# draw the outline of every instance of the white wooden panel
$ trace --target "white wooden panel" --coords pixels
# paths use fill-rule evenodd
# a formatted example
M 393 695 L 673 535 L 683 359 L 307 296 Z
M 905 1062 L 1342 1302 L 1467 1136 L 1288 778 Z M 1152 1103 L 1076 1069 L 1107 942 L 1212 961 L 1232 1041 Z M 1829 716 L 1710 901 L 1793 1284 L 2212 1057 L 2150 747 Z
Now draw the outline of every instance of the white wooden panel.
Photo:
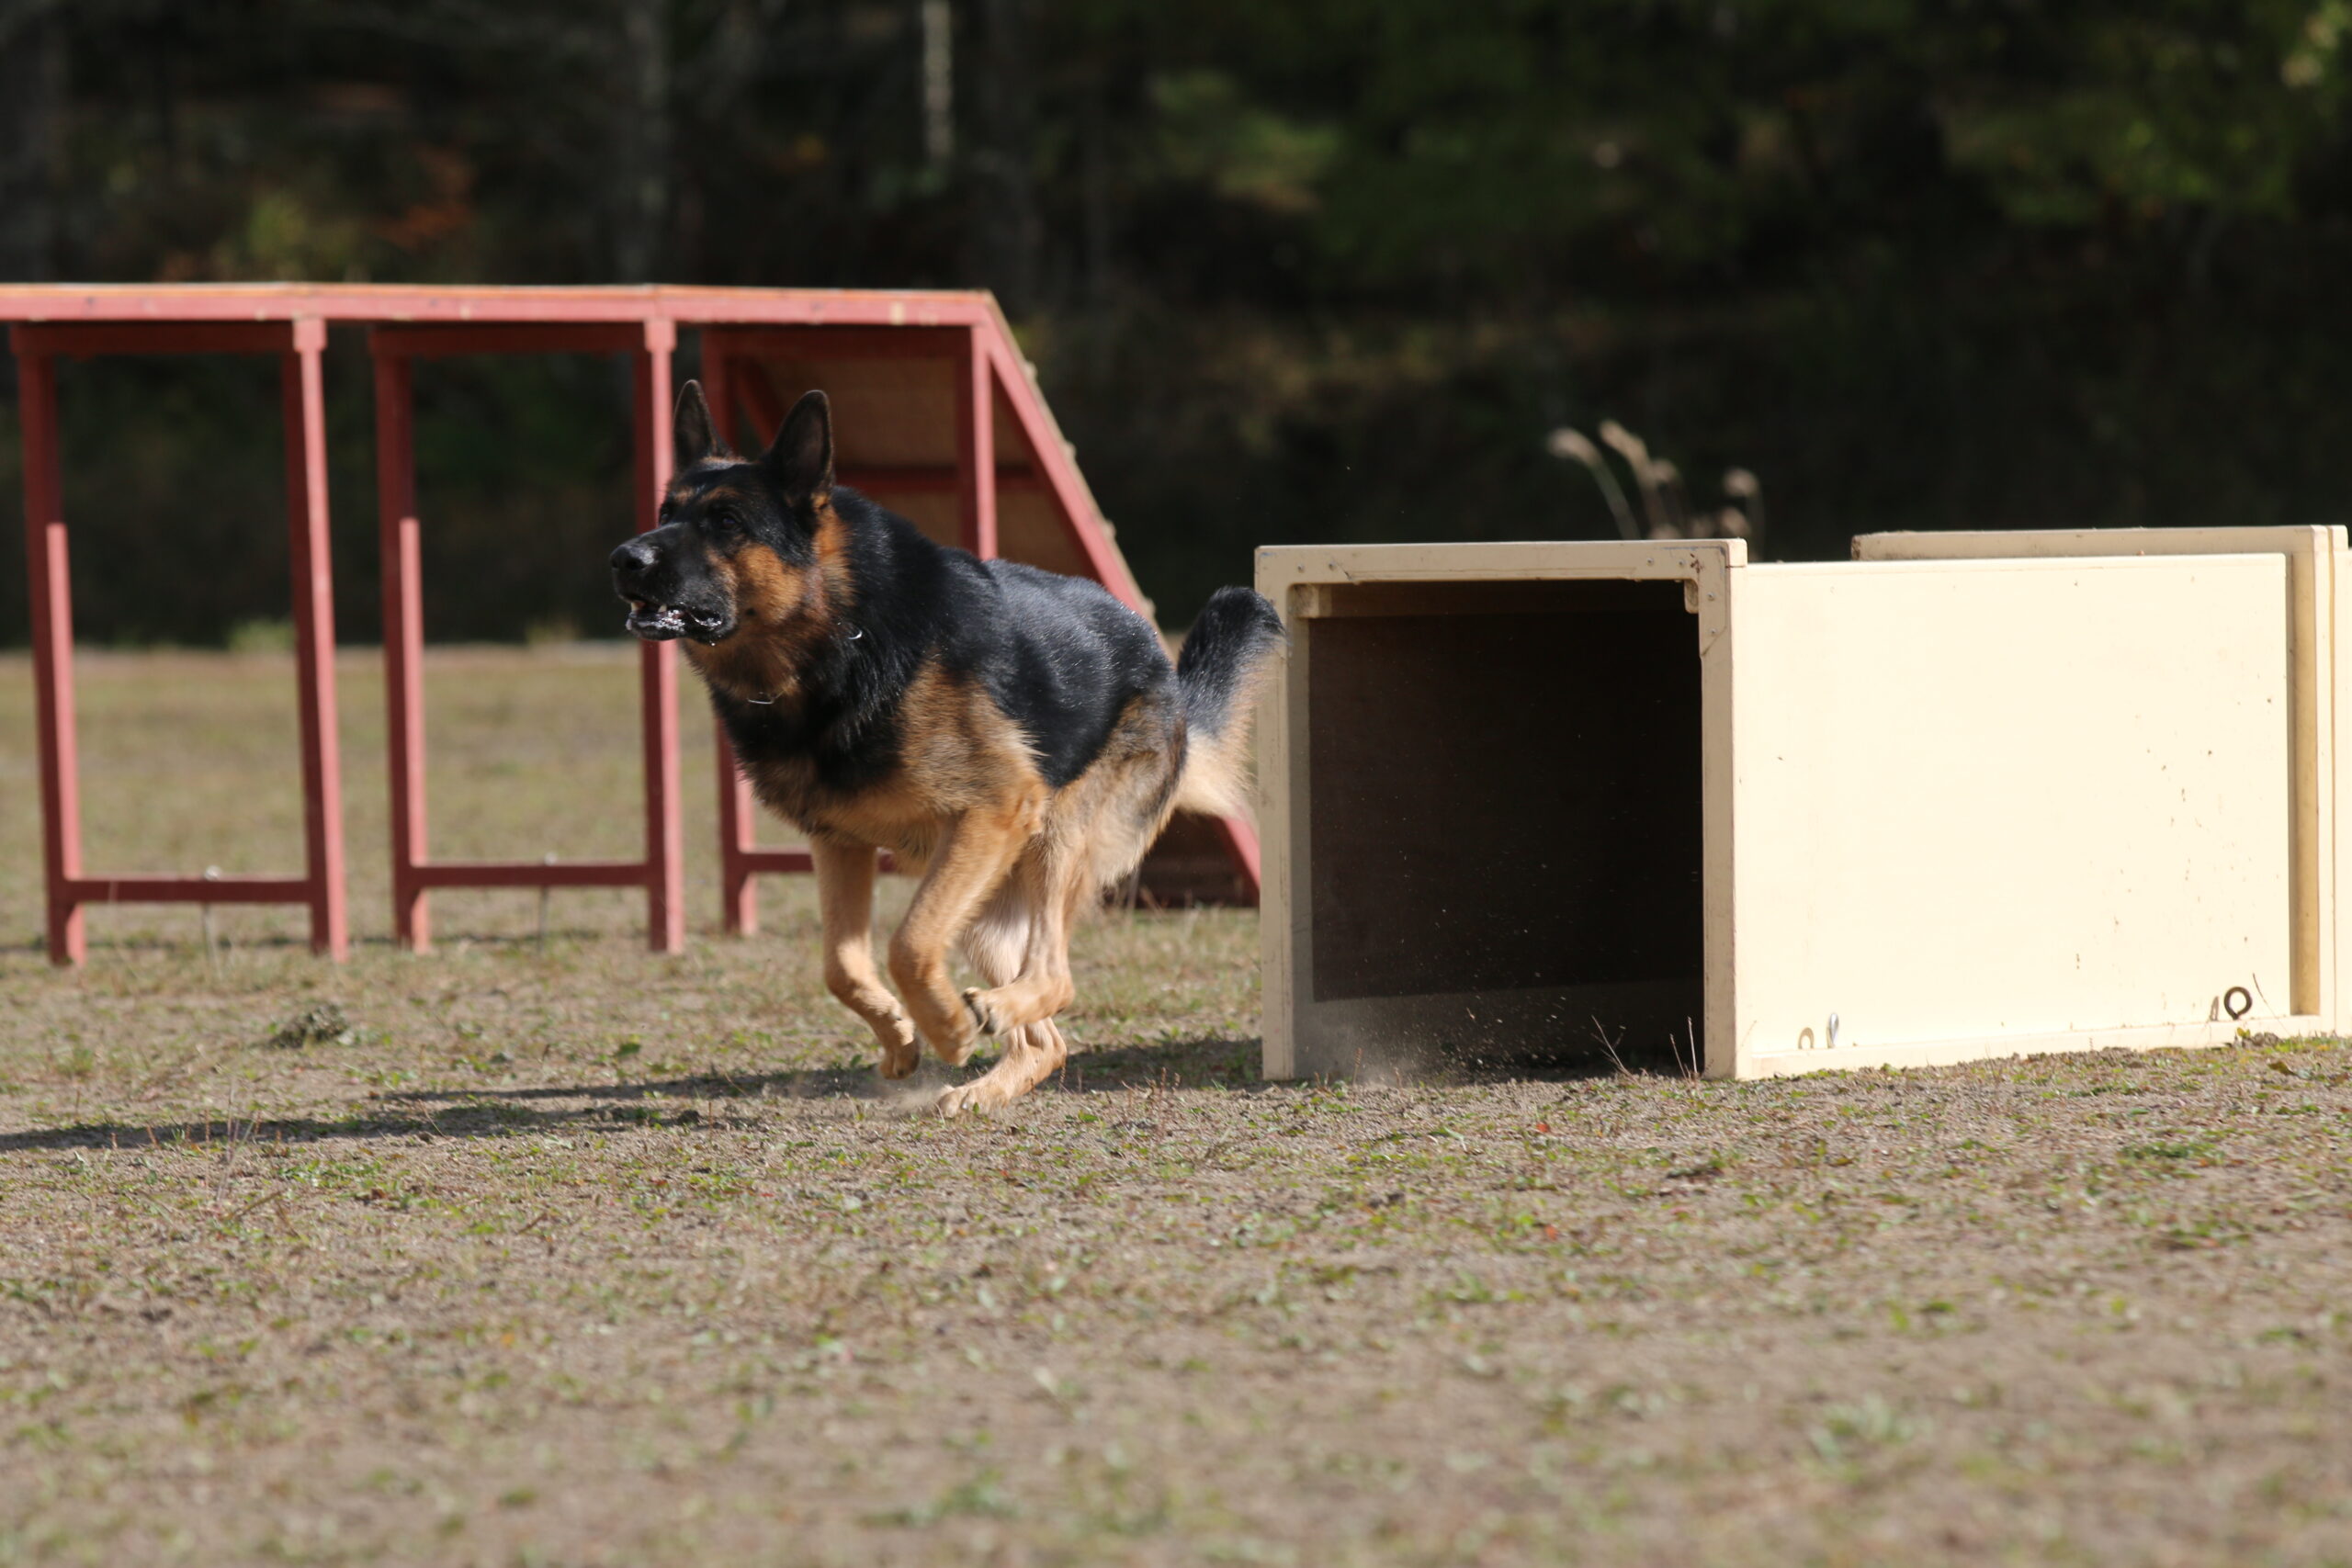
M 2100 528 L 2053 530 L 1995 530 L 1883 533 L 1856 536 L 1850 549 L 1855 561 L 1870 561 L 2042 557 L 2086 558 L 2151 555 L 2275 553 L 2304 556 L 2347 548 L 2344 526 L 2278 525 L 2235 527 Z
M 2333 1016 L 2321 1027 L 2337 1033 L 2352 1032 L 2352 918 L 2348 918 L 2344 900 L 2352 897 L 2352 879 L 2345 876 L 2345 843 L 2352 829 L 2352 761 L 2346 749 L 2352 746 L 2352 729 L 2345 722 L 2347 704 L 2352 704 L 2352 552 L 2338 547 L 2327 557 L 2328 608 L 2325 620 L 2331 633 L 2326 655 L 2331 694 L 2324 733 L 2328 737 L 2328 766 L 2324 773 L 2331 828 L 2318 879 L 2326 895 L 2328 980 L 2325 987 Z
M 1580 579 L 1650 580 L 1662 578 L 1696 581 L 1709 602 L 1718 591 L 1720 573 L 1746 563 L 1746 543 L 1736 539 L 1668 544 L 1617 541 L 1562 541 L 1268 547 L 1258 551 L 1258 586 L 1276 603 L 1290 587 L 1303 584 L 1468 581 L 1556 581 Z
M 2338 917 L 2336 840 L 2352 819 L 2343 798 L 2350 771 L 2337 768 L 2335 749 L 2343 695 L 2342 565 L 2348 546 L 2343 525 L 2276 525 L 1866 534 L 1852 540 L 1852 558 L 1862 561 L 2016 558 L 2278 554 L 2289 560 L 2296 722 L 2293 868 L 2296 912 L 2294 1005 L 2301 1015 L 2340 1020 L 2348 1006 L 2337 980 L 2346 971 L 2344 946 L 2352 934 Z
M 2256 992 L 2255 1021 L 2290 1013 L 2290 610 L 2284 558 L 2252 556 L 1748 567 L 1738 577 L 1733 611 L 1739 652 L 1733 708 L 1737 1069 L 1743 1076 L 1813 1065 L 1759 1059 L 1828 1047 L 1828 1017 L 1838 1015 L 1838 1066 L 1871 1057 L 1872 1047 L 2207 1023 L 2218 995 L 2234 984 Z
M 1842 1040 L 1838 1047 L 1751 1056 L 1742 1065 L 1739 1076 L 1749 1077 L 1794 1075 L 1818 1071 L 1877 1067 L 1905 1068 L 1934 1066 L 2048 1053 L 2083 1053 L 2113 1050 L 2137 1051 L 2219 1047 L 2234 1043 L 2247 1032 L 2247 1025 L 2225 1019 L 2220 1021 L 2081 1030 L 2044 1034 L 1980 1034 L 1962 1038 L 1893 1044 L 1853 1046 Z M 2299 1015 L 2265 1021 L 2263 1027 L 2284 1037 L 2328 1032 L 2327 1020 Z

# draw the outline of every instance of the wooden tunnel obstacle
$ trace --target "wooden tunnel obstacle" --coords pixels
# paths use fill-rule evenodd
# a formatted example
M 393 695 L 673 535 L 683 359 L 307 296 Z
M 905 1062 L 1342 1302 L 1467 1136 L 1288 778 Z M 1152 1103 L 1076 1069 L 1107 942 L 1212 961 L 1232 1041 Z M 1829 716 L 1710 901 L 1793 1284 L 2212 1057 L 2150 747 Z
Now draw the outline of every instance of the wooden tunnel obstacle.
M 1865 536 L 1851 563 L 1749 565 L 1739 541 L 1398 546 L 1262 550 L 1258 581 L 1294 631 L 1293 654 L 1261 719 L 1265 1066 L 1270 1077 L 1351 1073 L 1398 1061 L 1645 1051 L 1738 1078 L 1830 1067 L 1922 1065 L 2042 1051 L 2222 1043 L 2247 1031 L 2330 1033 L 2352 1025 L 2352 923 L 2339 919 L 2342 826 L 2352 822 L 2352 771 L 2336 761 L 2352 637 L 2352 560 L 2341 528 Z

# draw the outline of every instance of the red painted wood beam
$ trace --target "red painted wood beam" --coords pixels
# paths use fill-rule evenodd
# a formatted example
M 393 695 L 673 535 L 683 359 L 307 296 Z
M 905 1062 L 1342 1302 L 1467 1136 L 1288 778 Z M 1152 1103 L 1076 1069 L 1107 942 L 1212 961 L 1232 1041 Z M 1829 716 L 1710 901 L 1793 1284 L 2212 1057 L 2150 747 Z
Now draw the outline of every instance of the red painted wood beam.
M 68 537 L 62 515 L 54 359 L 26 345 L 21 327 L 11 333 L 17 358 L 28 572 L 38 716 L 38 739 L 48 950 L 52 964 L 79 964 L 85 954 L 85 924 L 73 887 L 82 870 Z
M 999 547 L 995 411 L 989 344 L 982 328 L 976 326 L 964 335 L 956 361 L 956 406 L 957 468 L 960 476 L 959 541 L 965 549 L 985 560 L 997 558 Z
M 148 903 L 270 904 L 308 903 L 314 888 L 311 877 L 248 876 L 196 877 L 163 875 L 72 877 L 65 886 L 78 903 Z
M 408 951 L 424 952 L 430 944 L 430 905 L 415 872 L 428 854 L 421 588 L 421 526 L 416 513 L 413 454 L 413 380 L 412 361 L 402 355 L 375 353 L 373 366 L 390 826 L 394 941 Z M 383 340 L 371 333 L 371 350 Z
M 675 642 L 644 642 L 639 644 L 649 942 L 655 952 L 677 953 L 684 947 L 684 863 Z M 636 499 L 640 532 L 653 530 L 673 465 L 672 360 L 677 336 L 673 321 L 655 317 L 642 321 L 640 345 L 631 360 Z
M 649 885 L 648 866 L 641 861 L 426 863 L 411 867 L 408 873 L 414 886 L 435 888 L 640 887 Z
M 299 321 L 315 331 L 321 324 L 316 316 L 247 322 L 97 322 L 84 324 L 27 324 L 14 329 L 18 352 L 72 357 L 111 355 L 283 353 L 288 349 Z
M 293 322 L 293 344 L 281 359 L 289 546 L 305 805 L 305 860 L 313 950 L 341 961 L 348 953 L 348 928 L 334 649 L 334 632 L 322 356 L 326 334 L 323 323 L 310 318 Z
M 899 291 L 707 288 L 668 286 L 552 287 L 278 284 L 154 285 L 0 284 L 0 321 L 174 323 L 209 321 L 256 323 L 307 318 L 359 324 L 584 322 L 634 323 L 659 318 L 684 326 L 720 325 L 864 326 L 899 329 L 961 327 L 1001 320 L 989 295 L 973 291 Z

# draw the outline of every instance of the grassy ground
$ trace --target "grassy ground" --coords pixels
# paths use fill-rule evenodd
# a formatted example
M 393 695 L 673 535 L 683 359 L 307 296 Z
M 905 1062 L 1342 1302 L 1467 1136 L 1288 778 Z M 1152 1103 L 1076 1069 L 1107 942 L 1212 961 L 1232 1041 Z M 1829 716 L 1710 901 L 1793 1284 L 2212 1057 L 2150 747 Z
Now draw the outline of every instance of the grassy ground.
M 209 964 L 192 909 L 103 912 L 85 973 L 52 973 L 40 956 L 28 681 L 20 660 L 0 673 L 0 1562 L 856 1562 L 2342 1563 L 2352 1561 L 2352 1051 L 2317 1041 L 1740 1085 L 1608 1075 L 1362 1089 L 1257 1082 L 1253 920 L 1237 912 L 1108 918 L 1085 934 L 1069 1075 L 998 1119 L 939 1123 L 870 1075 L 868 1043 L 817 987 L 806 889 L 771 882 L 767 934 L 649 957 L 625 896 L 565 895 L 543 952 L 531 895 L 442 897 L 436 954 L 405 959 L 384 947 L 380 711 L 370 661 L 345 662 L 358 953 L 342 970 L 309 958 L 290 911 L 223 914 L 224 952 Z M 265 663 L 181 656 L 92 660 L 85 682 L 92 863 L 110 868 L 272 870 L 297 854 L 288 685 Z M 630 665 L 600 654 L 451 654 L 436 673 L 436 847 L 447 853 L 628 853 L 636 821 Z M 707 857 L 707 741 L 689 737 L 690 843 Z

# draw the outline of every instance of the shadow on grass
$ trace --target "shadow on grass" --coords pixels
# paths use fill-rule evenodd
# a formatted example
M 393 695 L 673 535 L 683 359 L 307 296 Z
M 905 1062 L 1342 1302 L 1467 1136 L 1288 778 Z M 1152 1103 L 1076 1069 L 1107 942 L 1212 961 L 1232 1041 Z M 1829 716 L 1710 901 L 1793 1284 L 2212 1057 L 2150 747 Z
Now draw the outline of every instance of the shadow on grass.
M 842 1066 L 737 1074 L 716 1072 L 594 1085 L 561 1084 L 514 1089 L 429 1089 L 382 1092 L 378 1098 L 386 1104 L 431 1105 L 516 1105 L 536 1101 L 588 1099 L 624 1102 L 658 1099 L 735 1100 L 739 1099 L 802 1100 L 832 1099 L 875 1100 L 883 1097 L 883 1082 L 869 1066 Z
M 925 1077 L 896 1084 L 881 1079 L 870 1065 L 735 1074 L 710 1072 L 599 1085 L 549 1085 L 513 1089 L 433 1089 L 387 1092 L 379 1098 L 389 1104 L 519 1103 L 591 1098 L 622 1101 L 652 1099 L 886 1099 L 932 1082 L 966 1081 L 992 1066 L 998 1056 L 993 1052 L 977 1056 L 963 1069 L 942 1069 L 926 1055 Z M 1259 1043 L 1255 1040 L 1206 1037 L 1165 1043 L 1076 1052 L 1063 1071 L 1036 1092 L 1108 1092 L 1152 1087 L 1242 1087 L 1259 1085 Z
M 416 1137 L 464 1139 L 504 1138 L 550 1133 L 746 1124 L 721 1109 L 729 1100 L 880 1100 L 928 1084 L 890 1085 L 862 1065 L 748 1074 L 707 1073 L 604 1084 L 565 1084 L 511 1089 L 413 1089 L 381 1094 L 369 1110 L 341 1118 L 213 1119 L 149 1123 L 101 1122 L 0 1134 L 0 1153 L 87 1148 L 199 1147 Z M 1062 1072 L 1035 1091 L 1038 1097 L 1208 1088 L 1275 1093 L 1309 1091 L 1317 1080 L 1267 1083 L 1259 1077 L 1258 1040 L 1203 1037 L 1075 1053 Z M 1615 1076 L 1653 1077 L 1664 1064 L 1578 1060 L 1542 1065 L 1451 1063 L 1396 1081 L 1440 1087 L 1515 1078 L 1555 1081 Z M 717 1103 L 711 1110 L 647 1103 L 678 1099 Z M 957 1078 L 968 1078 L 994 1064 L 993 1056 L 975 1060 Z M 589 1102 L 555 1107 L 553 1101 Z
M 463 1139 L 499 1138 L 576 1130 L 613 1131 L 641 1127 L 677 1127 L 720 1122 L 691 1107 L 667 1111 L 651 1107 L 597 1105 L 559 1111 L 500 1104 L 364 1112 L 343 1118 L 300 1117 L 204 1120 L 140 1123 L 101 1122 L 0 1134 L 0 1152 L 104 1148 L 124 1150 L 156 1148 L 176 1151 L 413 1137 Z
M 503 1138 L 552 1133 L 724 1124 L 730 1120 L 721 1109 L 655 1104 L 682 1099 L 710 1102 L 794 1100 L 880 1100 L 895 1091 L 866 1065 L 746 1074 L 708 1073 L 600 1084 L 560 1084 L 512 1089 L 438 1089 L 386 1092 L 363 1111 L 345 1117 L 213 1118 L 143 1123 L 105 1120 L 0 1134 L 0 1152 L 81 1149 L 197 1148 L 424 1137 L 462 1139 Z M 1103 1092 L 1148 1087 L 1255 1082 L 1257 1067 L 1256 1041 L 1204 1039 L 1089 1053 L 1073 1059 L 1072 1068 L 1037 1092 Z M 993 1057 L 975 1062 L 966 1074 L 986 1069 Z

